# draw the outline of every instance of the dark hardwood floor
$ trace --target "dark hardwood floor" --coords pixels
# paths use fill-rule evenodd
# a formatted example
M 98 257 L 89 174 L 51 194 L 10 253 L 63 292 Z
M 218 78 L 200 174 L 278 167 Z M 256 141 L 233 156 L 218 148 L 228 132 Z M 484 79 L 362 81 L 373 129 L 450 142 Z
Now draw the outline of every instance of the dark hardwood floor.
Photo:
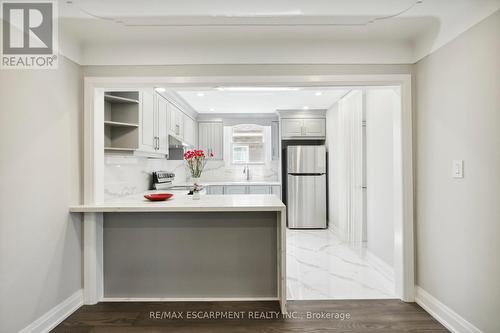
M 129 302 L 113 303 L 101 303 L 90 306 L 83 306 L 59 325 L 52 332 L 90 333 L 111 332 L 128 332 L 223 333 L 244 333 L 248 332 L 271 333 L 291 332 L 295 333 L 352 332 L 385 332 L 449 332 L 415 303 L 404 303 L 398 300 L 345 300 L 341 301 L 289 301 L 289 315 L 295 318 L 283 318 L 279 312 L 278 302 L 163 302 L 133 303 Z M 206 319 L 187 318 L 193 315 L 219 317 L 218 319 Z M 312 314 L 321 318 L 308 318 Z M 219 318 L 223 315 L 234 318 Z

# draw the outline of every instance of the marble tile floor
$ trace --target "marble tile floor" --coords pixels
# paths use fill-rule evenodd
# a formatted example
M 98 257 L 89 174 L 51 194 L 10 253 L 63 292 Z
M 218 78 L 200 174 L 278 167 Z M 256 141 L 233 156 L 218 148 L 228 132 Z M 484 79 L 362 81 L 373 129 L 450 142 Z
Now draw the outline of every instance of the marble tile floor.
M 394 289 L 394 282 L 378 267 L 371 261 L 367 259 L 363 248 L 357 249 L 342 241 L 331 229 L 323 230 L 293 230 L 287 229 L 287 293 L 288 299 L 295 300 L 349 299 L 382 299 L 395 298 Z

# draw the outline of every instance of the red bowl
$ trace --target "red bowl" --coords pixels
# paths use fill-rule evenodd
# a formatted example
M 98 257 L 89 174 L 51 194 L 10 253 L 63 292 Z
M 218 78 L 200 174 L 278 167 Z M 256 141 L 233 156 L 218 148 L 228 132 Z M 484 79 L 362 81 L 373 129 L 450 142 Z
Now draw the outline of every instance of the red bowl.
M 144 197 L 149 200 L 152 201 L 163 201 L 168 199 L 172 197 L 173 195 L 174 194 L 166 193 L 158 193 L 156 194 L 145 194 Z

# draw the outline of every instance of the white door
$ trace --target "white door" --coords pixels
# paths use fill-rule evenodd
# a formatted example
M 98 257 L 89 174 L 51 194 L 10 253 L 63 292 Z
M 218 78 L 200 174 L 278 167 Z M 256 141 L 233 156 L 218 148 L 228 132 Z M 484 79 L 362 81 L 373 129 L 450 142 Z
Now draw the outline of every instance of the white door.
M 157 96 L 157 117 L 156 115 L 157 123 L 157 128 L 158 152 L 162 154 L 168 155 L 168 127 L 167 129 L 168 123 L 168 105 L 166 100 L 160 96 Z
M 247 194 L 246 191 L 246 186 L 240 186 L 233 185 L 229 186 L 225 186 L 224 189 L 224 194 Z
M 326 132 L 325 130 L 326 124 L 325 119 L 304 119 L 303 121 L 304 131 L 303 135 L 311 137 L 324 137 Z
M 282 119 L 281 123 L 282 127 L 282 137 L 291 137 L 302 136 L 303 119 Z
M 248 186 L 249 190 L 248 193 L 251 194 L 270 194 L 271 192 L 270 186 L 265 186 L 255 185 L 251 185 L 253 186 Z
M 155 114 L 154 99 L 153 90 L 142 90 L 142 97 L 141 120 L 140 122 L 141 130 L 139 150 L 147 152 L 156 152 L 155 147 L 156 147 L 155 128 Z

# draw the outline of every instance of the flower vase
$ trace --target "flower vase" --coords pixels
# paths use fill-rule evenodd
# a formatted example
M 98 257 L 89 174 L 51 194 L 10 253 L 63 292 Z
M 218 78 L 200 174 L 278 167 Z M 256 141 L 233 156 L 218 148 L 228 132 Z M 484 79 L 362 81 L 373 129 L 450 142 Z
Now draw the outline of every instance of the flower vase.
M 195 200 L 199 200 L 200 198 L 200 178 L 198 177 L 193 177 L 191 178 L 192 186 L 192 199 Z

